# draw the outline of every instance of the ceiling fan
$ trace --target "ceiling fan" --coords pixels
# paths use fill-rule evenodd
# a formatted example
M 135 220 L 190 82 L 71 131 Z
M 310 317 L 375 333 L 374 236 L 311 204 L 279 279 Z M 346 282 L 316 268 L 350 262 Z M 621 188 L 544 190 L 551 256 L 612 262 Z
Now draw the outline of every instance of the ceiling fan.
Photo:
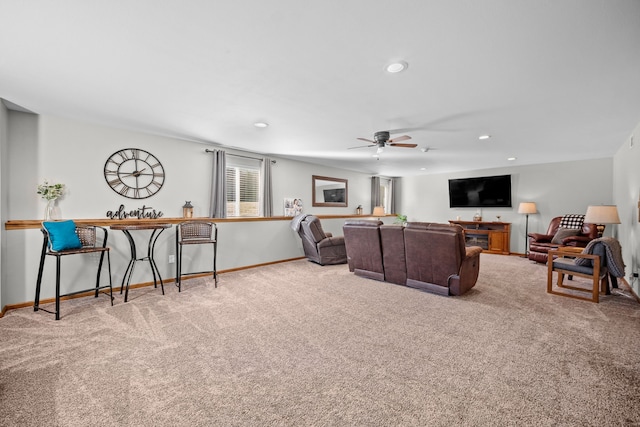
M 400 136 L 392 139 L 390 139 L 390 132 L 386 131 L 379 131 L 374 133 L 374 140 L 363 138 L 356 138 L 359 140 L 369 142 L 372 144 L 370 145 L 354 147 L 348 149 L 371 147 L 377 146 L 377 154 L 381 153 L 386 146 L 394 147 L 413 148 L 417 147 L 417 144 L 408 144 L 398 143 L 401 141 L 405 141 L 411 139 L 411 137 L 407 135 Z

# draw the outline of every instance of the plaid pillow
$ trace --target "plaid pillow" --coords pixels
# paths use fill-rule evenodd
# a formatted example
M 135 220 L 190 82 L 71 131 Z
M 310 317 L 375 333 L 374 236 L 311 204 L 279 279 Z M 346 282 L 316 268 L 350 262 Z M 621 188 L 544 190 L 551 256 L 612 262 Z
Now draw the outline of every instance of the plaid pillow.
M 583 225 L 585 214 L 568 214 L 563 216 L 559 224 L 559 228 L 576 229 L 581 229 Z

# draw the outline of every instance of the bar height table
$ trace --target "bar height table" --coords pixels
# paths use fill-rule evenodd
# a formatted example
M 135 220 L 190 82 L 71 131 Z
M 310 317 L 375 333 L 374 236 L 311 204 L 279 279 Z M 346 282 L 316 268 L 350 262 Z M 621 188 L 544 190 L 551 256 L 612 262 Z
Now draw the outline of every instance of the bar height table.
M 131 251 L 131 258 L 124 274 L 120 292 L 125 289 L 124 303 L 128 301 L 128 293 L 131 279 L 136 261 L 149 261 L 154 279 L 154 287 L 157 288 L 157 282 L 160 282 L 163 296 L 164 294 L 164 288 L 161 276 L 154 259 L 154 252 L 155 244 L 162 231 L 173 226 L 170 224 L 162 224 L 155 223 L 151 224 L 121 225 L 112 225 L 109 229 L 123 231 L 129 242 Z M 130 232 L 138 230 L 152 230 L 149 240 L 147 250 L 147 255 L 139 258 L 137 254 L 135 242 Z

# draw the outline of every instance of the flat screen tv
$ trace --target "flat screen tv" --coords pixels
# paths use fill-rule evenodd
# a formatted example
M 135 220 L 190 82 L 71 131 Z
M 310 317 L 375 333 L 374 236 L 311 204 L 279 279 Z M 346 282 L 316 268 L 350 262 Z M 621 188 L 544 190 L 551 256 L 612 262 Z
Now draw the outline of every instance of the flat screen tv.
M 511 207 L 511 175 L 480 177 L 460 179 L 449 179 L 449 195 L 451 208 L 459 208 L 472 207 L 476 208 L 491 207 Z
M 345 193 L 345 188 L 338 188 L 334 189 L 323 189 L 324 201 L 326 203 L 342 203 L 346 202 Z

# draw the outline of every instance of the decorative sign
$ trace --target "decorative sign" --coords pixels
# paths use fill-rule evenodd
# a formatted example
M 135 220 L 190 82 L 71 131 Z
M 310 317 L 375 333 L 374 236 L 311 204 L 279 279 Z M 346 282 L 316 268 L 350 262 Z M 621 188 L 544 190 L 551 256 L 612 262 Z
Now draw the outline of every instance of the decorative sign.
M 152 207 L 148 207 L 144 205 L 140 208 L 126 212 L 124 205 L 120 205 L 119 209 L 116 211 L 107 211 L 106 216 L 110 219 L 126 219 L 130 218 L 147 219 L 156 219 L 161 217 L 164 215 L 163 212 L 154 210 Z
M 284 217 L 294 217 L 302 213 L 303 208 L 303 204 L 301 198 L 284 198 Z

